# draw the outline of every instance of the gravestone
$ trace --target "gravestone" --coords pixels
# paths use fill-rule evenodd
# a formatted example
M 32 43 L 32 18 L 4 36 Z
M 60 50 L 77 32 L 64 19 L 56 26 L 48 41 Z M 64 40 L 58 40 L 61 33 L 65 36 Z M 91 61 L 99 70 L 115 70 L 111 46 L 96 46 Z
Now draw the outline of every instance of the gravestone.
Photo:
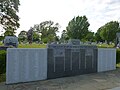
M 18 46 L 18 38 L 15 36 L 6 36 L 4 40 L 4 46 L 8 46 L 6 47 L 12 46 L 17 48 Z

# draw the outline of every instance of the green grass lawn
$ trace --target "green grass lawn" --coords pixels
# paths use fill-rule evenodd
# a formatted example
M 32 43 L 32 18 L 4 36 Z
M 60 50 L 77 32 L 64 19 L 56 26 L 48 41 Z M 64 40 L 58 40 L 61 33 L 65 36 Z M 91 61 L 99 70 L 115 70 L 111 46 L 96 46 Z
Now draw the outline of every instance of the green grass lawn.
M 116 64 L 116 67 L 119 68 L 120 68 L 120 63 Z
M 38 44 L 32 43 L 34 44 L 20 44 L 19 43 L 18 48 L 46 48 L 46 44 Z M 4 46 L 1 42 L 0 45 L 0 46 Z
M 107 44 L 97 44 L 97 47 L 100 48 L 114 48 L 114 44 L 109 45 Z
M 44 44 L 36 44 L 32 43 L 34 44 L 20 44 L 19 43 L 18 48 L 46 48 L 46 45 Z
M 46 44 L 38 44 L 32 43 L 34 44 L 20 44 L 19 43 L 18 48 L 46 48 Z M 106 44 L 98 44 L 97 47 L 100 48 L 114 48 L 114 44 L 110 45 Z M 0 46 L 3 46 L 2 42 L 1 44 L 0 42 Z

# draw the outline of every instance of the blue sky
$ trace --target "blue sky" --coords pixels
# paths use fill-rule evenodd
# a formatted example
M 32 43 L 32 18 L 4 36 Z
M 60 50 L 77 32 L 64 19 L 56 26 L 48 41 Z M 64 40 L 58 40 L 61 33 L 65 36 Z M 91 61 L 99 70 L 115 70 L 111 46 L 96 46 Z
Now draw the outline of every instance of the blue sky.
M 47 20 L 51 20 L 60 24 L 61 28 L 60 27 L 60 32 L 65 29 L 69 21 L 74 17 L 79 15 L 80 16 L 86 15 L 90 24 L 90 25 L 89 29 L 95 32 L 96 32 L 99 27 L 112 20 L 120 20 L 120 0 L 20 0 L 21 5 L 20 5 L 19 9 L 19 13 L 18 14 L 20 18 L 20 25 L 21 25 L 19 29 L 18 28 L 18 33 L 22 30 L 29 30 L 29 28 L 35 24 L 38 24 L 43 21 Z

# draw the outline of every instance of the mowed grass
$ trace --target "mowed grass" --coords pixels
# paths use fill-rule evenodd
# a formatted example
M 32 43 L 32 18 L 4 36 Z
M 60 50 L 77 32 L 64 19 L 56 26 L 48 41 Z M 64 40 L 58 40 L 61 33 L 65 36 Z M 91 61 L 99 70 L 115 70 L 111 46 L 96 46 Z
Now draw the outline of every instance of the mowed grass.
M 38 44 L 32 43 L 34 44 L 20 44 L 19 43 L 18 48 L 46 48 L 46 44 Z
M 37 44 L 33 43 L 31 44 L 20 44 L 19 43 L 18 48 L 46 48 L 46 44 Z M 4 44 L 0 42 L 0 46 L 4 46 Z
M 116 67 L 119 68 L 120 68 L 120 63 L 116 64 Z
M 114 48 L 114 44 L 109 44 L 111 45 L 105 44 L 97 44 L 97 47 L 100 48 Z
M 31 44 L 20 44 L 19 43 L 18 48 L 46 48 L 46 44 L 39 44 L 33 43 Z M 97 47 L 100 48 L 114 48 L 114 44 L 109 45 L 107 44 L 97 44 Z M 0 42 L 0 46 L 4 46 L 4 44 Z

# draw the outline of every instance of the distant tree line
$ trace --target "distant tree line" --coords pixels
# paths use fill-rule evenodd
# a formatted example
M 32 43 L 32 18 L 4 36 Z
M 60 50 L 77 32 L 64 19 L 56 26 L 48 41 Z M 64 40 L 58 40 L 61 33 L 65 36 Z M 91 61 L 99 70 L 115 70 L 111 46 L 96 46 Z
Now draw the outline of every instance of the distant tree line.
M 95 33 L 90 30 L 89 31 L 89 27 L 90 25 L 86 16 L 76 16 L 78 17 L 74 17 L 71 21 L 70 20 L 67 27 L 65 28 L 67 29 L 62 31 L 61 39 L 62 41 L 74 38 L 75 39 L 79 39 L 84 42 L 84 41 L 97 42 L 104 42 L 106 41 L 109 45 L 109 42 L 115 42 L 116 37 L 116 33 L 119 32 L 120 32 L 120 28 L 119 23 L 118 21 L 111 21 L 102 26 L 98 29 L 96 33 Z
M 95 33 L 88 29 L 90 25 L 86 16 L 77 16 L 79 17 L 74 17 L 73 19 L 69 21 L 68 25 L 65 30 L 62 31 L 61 37 L 57 36 L 57 33 L 59 30 L 60 25 L 57 23 L 53 24 L 55 23 L 52 21 L 46 21 L 42 22 L 39 24 L 37 24 L 32 27 L 33 31 L 33 42 L 37 42 L 35 41 L 46 43 L 55 41 L 64 42 L 70 39 L 79 39 L 83 42 L 89 41 L 90 42 L 104 42 L 106 41 L 109 45 L 109 42 L 115 42 L 116 37 L 116 33 L 119 32 L 120 32 L 119 22 L 117 21 L 111 21 L 102 26 L 98 29 L 96 33 Z M 27 36 L 26 31 L 21 31 L 19 35 L 18 36 L 20 40 L 21 41 L 23 41 L 27 40 Z
M 39 24 L 37 24 L 32 27 L 31 28 L 33 32 L 32 31 L 33 34 L 32 39 L 33 37 L 33 42 L 40 42 L 47 43 L 57 41 L 59 41 L 59 36 L 57 36 L 57 33 L 60 26 L 59 23 L 54 23 L 54 22 L 50 20 L 51 21 L 44 21 Z M 27 36 L 28 31 L 23 30 L 23 32 L 22 30 L 18 36 L 19 40 L 19 41 L 24 42 L 22 41 L 27 41 L 28 37 Z

